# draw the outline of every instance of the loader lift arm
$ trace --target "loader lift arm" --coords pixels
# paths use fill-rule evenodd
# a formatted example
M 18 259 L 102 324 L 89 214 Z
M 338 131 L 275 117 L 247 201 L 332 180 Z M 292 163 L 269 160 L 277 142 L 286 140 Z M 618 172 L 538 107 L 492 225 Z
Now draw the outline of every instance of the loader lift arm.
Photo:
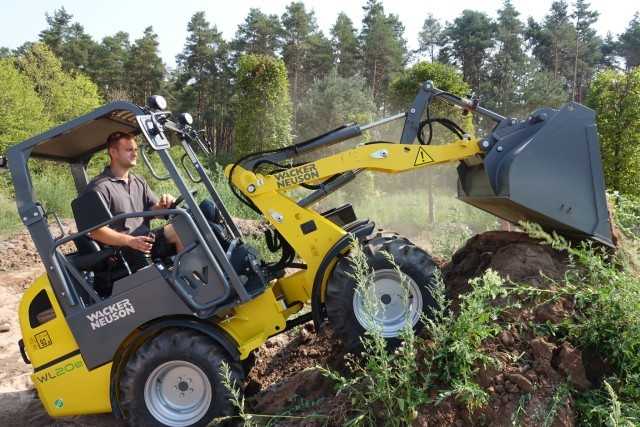
M 231 188 L 242 201 L 266 218 L 276 231 L 273 235 L 288 252 L 277 265 L 280 269 L 289 266 L 296 255 L 306 263 L 306 269 L 280 279 L 276 282 L 276 291 L 284 296 L 288 305 L 307 301 L 313 296 L 322 295 L 327 278 L 325 272 L 333 267 L 325 259 L 348 234 L 343 228 L 308 207 L 353 179 L 362 170 L 397 173 L 421 167 L 460 160 L 458 192 L 462 200 L 501 218 L 514 222 L 525 220 L 538 222 L 545 228 L 576 239 L 590 238 L 611 246 L 611 241 L 594 112 L 579 104 L 571 103 L 559 110 L 544 108 L 533 113 L 525 120 L 507 118 L 479 106 L 477 99 L 468 100 L 435 88 L 430 81 L 422 84 L 409 111 L 365 125 L 348 124 L 310 140 L 279 149 L 250 154 L 225 169 Z M 290 161 L 296 157 L 358 136 L 368 129 L 404 118 L 404 126 L 399 142 L 369 142 L 326 157 L 298 164 Z M 463 114 L 473 113 L 494 121 L 496 125 L 487 137 L 475 139 L 466 134 L 457 124 L 446 118 L 431 118 L 429 108 L 435 98 L 463 109 Z M 433 122 L 442 124 L 458 137 L 457 141 L 441 145 L 430 145 Z M 296 201 L 288 195 L 289 191 L 300 187 L 315 190 L 303 198 Z M 428 127 L 428 139 L 422 132 Z

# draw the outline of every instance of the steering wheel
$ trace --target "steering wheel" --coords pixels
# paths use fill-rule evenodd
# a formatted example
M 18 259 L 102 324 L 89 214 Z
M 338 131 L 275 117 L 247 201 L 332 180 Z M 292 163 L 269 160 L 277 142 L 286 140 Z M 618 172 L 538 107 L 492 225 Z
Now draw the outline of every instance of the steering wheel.
M 184 201 L 185 196 L 182 194 L 176 198 L 169 208 L 170 209 L 174 209 Z M 191 190 L 190 193 L 191 193 L 194 198 L 198 192 L 198 190 Z

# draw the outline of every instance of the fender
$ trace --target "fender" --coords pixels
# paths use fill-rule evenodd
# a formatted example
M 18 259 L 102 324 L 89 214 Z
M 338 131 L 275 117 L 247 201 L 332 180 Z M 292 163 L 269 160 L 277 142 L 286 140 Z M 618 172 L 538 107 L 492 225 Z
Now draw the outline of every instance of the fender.
M 311 304 L 312 312 L 312 316 L 316 333 L 320 331 L 322 322 L 326 317 L 326 315 L 322 301 L 322 288 L 327 268 L 336 257 L 352 244 L 352 238 L 356 238 L 360 241 L 367 236 L 372 233 L 376 224 L 368 220 L 361 220 L 343 227 L 348 233 L 338 240 L 331 249 L 324 257 L 316 273 L 312 290 Z

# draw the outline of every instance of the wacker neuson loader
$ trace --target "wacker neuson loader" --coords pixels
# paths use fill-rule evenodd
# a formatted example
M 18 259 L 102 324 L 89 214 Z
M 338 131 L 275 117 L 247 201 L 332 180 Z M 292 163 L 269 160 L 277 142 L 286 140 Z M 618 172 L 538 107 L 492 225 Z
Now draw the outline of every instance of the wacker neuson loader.
M 293 146 L 250 154 L 224 169 L 231 187 L 241 201 L 263 216 L 270 228 L 264 233 L 269 249 L 282 253 L 278 262 L 265 262 L 247 245 L 196 154 L 210 148 L 193 127 L 189 114 L 170 114 L 162 97 L 151 97 L 145 108 L 128 102 L 114 102 L 10 148 L 7 153 L 19 213 L 33 240 L 46 270 L 25 292 L 18 310 L 23 337 L 18 344 L 25 362 L 33 365 L 32 379 L 42 402 L 51 417 L 112 412 L 130 425 L 177 426 L 205 426 L 214 418 L 234 414 L 229 392 L 222 382 L 221 366 L 228 363 L 233 381 L 240 385 L 253 357 L 252 353 L 272 336 L 313 319 L 317 331 L 327 319 L 348 350 L 356 351 L 365 330 L 376 326 L 392 345 L 407 322 L 416 328 L 435 304 L 430 292 L 437 269 L 429 254 L 396 234 L 378 232 L 371 221 L 357 218 L 349 203 L 320 213 L 310 206 L 355 178 L 362 171 L 396 173 L 448 162 L 457 162 L 459 199 L 508 221 L 532 221 L 572 239 L 591 239 L 611 247 L 612 240 L 594 111 L 573 102 L 558 110 L 544 107 L 523 120 L 503 117 L 471 101 L 437 89 L 429 82 L 422 84 L 409 111 L 366 125 L 349 124 Z M 88 184 L 87 165 L 92 156 L 105 149 L 107 136 L 116 130 L 137 135 L 143 161 L 157 180 L 172 180 L 181 194 L 171 208 L 113 216 L 97 193 L 83 191 Z M 148 259 L 148 265 L 132 273 L 119 248 L 102 245 L 90 238 L 91 231 L 129 217 L 167 217 L 185 247 L 168 259 Z M 78 231 L 72 235 L 60 230 L 35 196 L 28 165 L 31 158 L 67 163 L 79 195 L 71 204 Z M 429 107 L 434 99 L 495 123 L 487 137 L 474 139 L 450 118 L 432 116 Z M 313 152 L 361 135 L 369 129 L 396 120 L 405 120 L 399 142 L 369 142 L 333 150 L 333 154 L 311 160 Z M 369 284 L 364 292 L 357 292 L 349 250 L 359 242 L 370 266 Z M 453 143 L 431 145 L 431 128 L 441 124 L 458 137 Z M 206 213 L 197 201 L 204 195 L 218 210 Z M 380 303 L 373 313 L 367 313 L 367 297 Z

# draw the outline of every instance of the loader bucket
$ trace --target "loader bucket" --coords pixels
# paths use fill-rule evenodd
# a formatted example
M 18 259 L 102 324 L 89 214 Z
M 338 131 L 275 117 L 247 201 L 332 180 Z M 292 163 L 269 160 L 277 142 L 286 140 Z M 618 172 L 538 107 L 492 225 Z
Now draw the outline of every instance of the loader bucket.
M 547 231 L 555 231 L 573 240 L 593 239 L 609 246 L 613 246 L 594 111 L 580 104 L 569 103 L 560 110 L 548 109 L 538 110 L 525 121 L 503 120 L 487 139 L 491 144 L 483 162 L 464 161 L 458 168 L 458 194 L 460 199 L 505 220 L 515 223 L 522 220 L 538 223 Z

